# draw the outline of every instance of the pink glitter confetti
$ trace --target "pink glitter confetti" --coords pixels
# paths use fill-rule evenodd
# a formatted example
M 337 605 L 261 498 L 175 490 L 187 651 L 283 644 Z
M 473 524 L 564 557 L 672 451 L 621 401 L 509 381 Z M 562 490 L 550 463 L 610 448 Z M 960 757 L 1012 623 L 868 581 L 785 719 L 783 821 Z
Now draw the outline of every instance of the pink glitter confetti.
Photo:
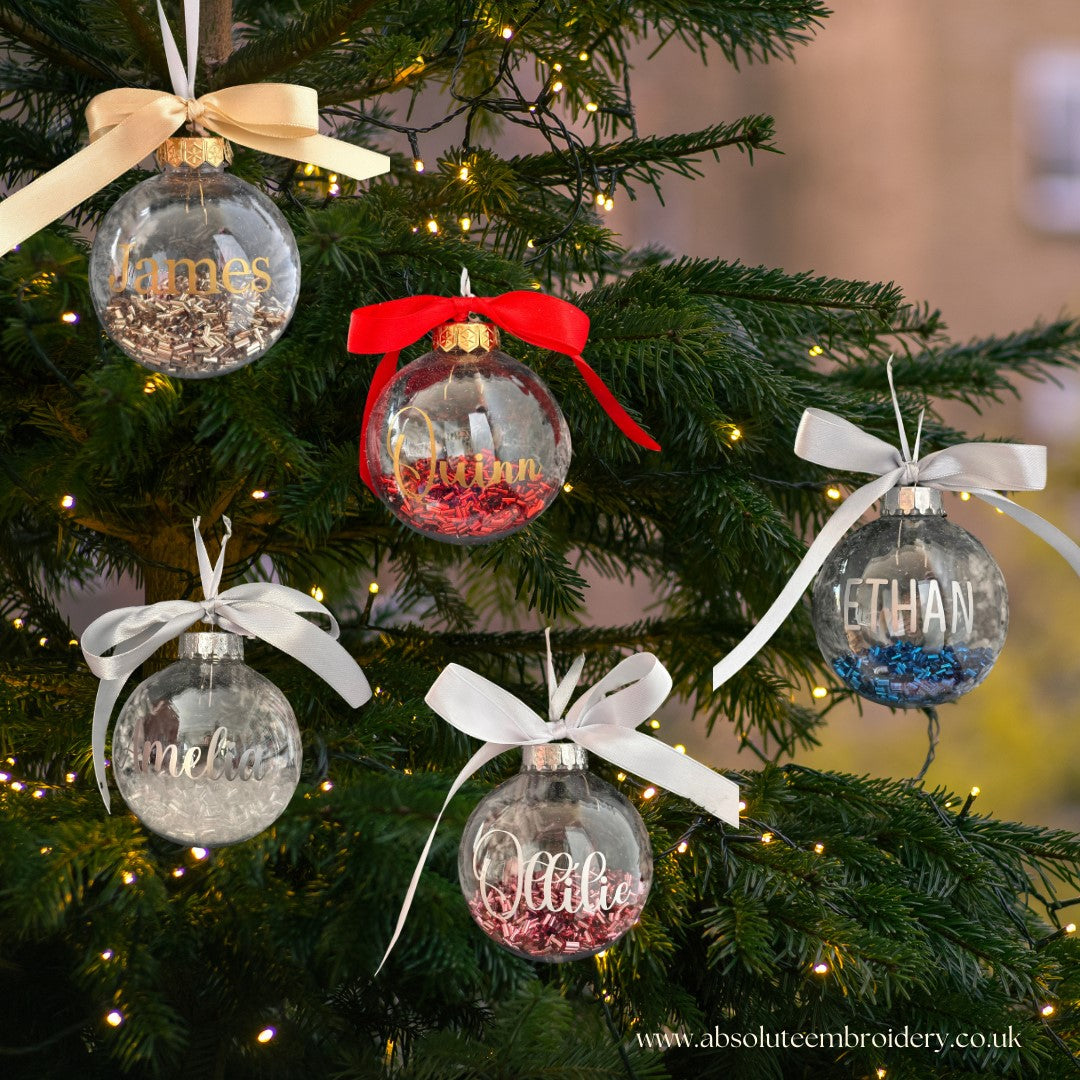
M 495 942 L 522 956 L 536 960 L 559 962 L 582 958 L 601 951 L 622 937 L 639 919 L 649 889 L 634 874 L 607 872 L 613 886 L 621 880 L 629 884 L 629 896 L 626 902 L 605 910 L 586 911 L 582 906 L 579 879 L 551 883 L 547 894 L 543 880 L 533 880 L 529 895 L 516 903 L 517 878 L 509 879 L 501 886 L 489 885 L 485 893 L 480 887 L 468 901 L 469 910 L 477 924 Z M 554 911 L 543 909 L 548 894 Z M 563 910 L 564 906 L 583 908 L 576 911 Z

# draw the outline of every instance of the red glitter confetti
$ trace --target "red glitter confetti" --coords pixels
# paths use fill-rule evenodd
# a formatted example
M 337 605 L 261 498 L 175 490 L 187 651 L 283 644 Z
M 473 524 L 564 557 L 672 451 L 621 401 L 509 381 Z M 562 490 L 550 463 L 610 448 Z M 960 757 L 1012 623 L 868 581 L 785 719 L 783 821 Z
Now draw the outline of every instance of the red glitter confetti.
M 498 477 L 518 474 L 520 462 L 498 463 L 491 450 L 480 454 L 440 460 L 420 459 L 403 474 L 408 486 L 404 491 L 393 474 L 375 475 L 385 501 L 402 521 L 421 532 L 451 541 L 458 539 L 463 541 L 495 539 L 514 532 L 543 511 L 557 494 L 558 486 L 541 478 L 530 479 L 526 468 L 519 469 L 527 478 L 510 481 Z
M 480 928 L 493 940 L 513 952 L 531 959 L 554 962 L 573 960 L 595 954 L 617 941 L 638 921 L 649 890 L 636 875 L 607 871 L 607 879 L 613 889 L 620 881 L 627 882 L 629 895 L 625 903 L 615 905 L 610 909 L 567 911 L 563 907 L 582 907 L 580 879 L 576 874 L 568 881 L 545 882 L 541 879 L 533 879 L 528 897 L 517 899 L 519 884 L 516 877 L 509 878 L 501 885 L 488 885 L 486 891 L 479 887 L 468 901 L 469 910 Z

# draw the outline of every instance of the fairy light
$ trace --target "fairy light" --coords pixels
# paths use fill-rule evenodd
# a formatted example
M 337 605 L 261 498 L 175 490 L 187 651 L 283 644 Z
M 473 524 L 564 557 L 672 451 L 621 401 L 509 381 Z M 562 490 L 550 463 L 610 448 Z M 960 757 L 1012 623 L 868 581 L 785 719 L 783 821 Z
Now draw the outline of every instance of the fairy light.
M 599 107 L 597 103 L 593 101 L 588 101 L 585 106 L 586 111 L 590 113 L 595 113 L 598 111 Z
M 25 788 L 25 784 L 19 781 L 15 781 L 11 783 L 11 789 L 17 792 L 21 792 Z
M 12 621 L 13 628 L 17 630 L 21 630 L 25 624 L 23 619 L 19 617 L 15 617 Z
M 61 508 L 69 510 L 75 507 L 77 501 L 74 495 L 70 494 L 64 494 L 60 500 L 60 504 Z
M 5 760 L 6 764 L 13 766 L 17 764 L 17 760 L 12 756 L 8 756 Z M 21 620 L 17 620 L 20 622 L 21 626 Z
M 332 790 L 334 786 L 333 781 L 326 779 L 321 782 L 319 786 L 320 790 L 324 792 L 328 792 Z
M 49 640 L 47 636 L 42 636 L 38 639 L 38 643 L 40 647 L 47 647 Z
M 186 868 L 181 866 L 177 866 L 172 872 L 172 876 L 178 879 L 182 877 L 186 874 Z
M 418 173 L 423 173 L 425 170 L 425 162 L 420 158 L 418 157 L 414 159 L 413 164 L 414 170 Z
M 68 783 L 73 783 L 78 779 L 77 773 L 73 771 L 70 771 L 65 774 L 65 781 Z
M 1064 929 L 1066 934 L 1072 934 L 1076 932 L 1077 927 L 1075 923 L 1068 923 Z
M 887 1074 L 887 1070 L 883 1067 L 877 1068 L 875 1073 L 877 1080 L 885 1080 Z
M 590 59 L 590 54 L 587 50 L 582 50 L 578 55 L 578 60 L 584 63 Z
M 731 426 L 729 433 L 729 438 L 731 442 L 738 442 L 742 437 L 742 433 L 740 428 L 736 426 Z
M 563 484 L 563 492 L 569 494 L 574 490 L 573 485 L 568 482 Z
M 426 224 L 427 231 L 433 235 L 437 235 L 439 232 L 439 225 L 435 218 L 430 218 Z
M 275 1028 L 272 1026 L 267 1026 L 258 1032 L 256 1036 L 256 1041 L 263 1045 L 273 1040 L 277 1033 Z
M 649 727 L 655 730 L 659 729 L 661 725 L 659 719 L 654 718 L 649 721 Z
M 377 595 L 379 591 L 380 587 L 378 583 L 373 581 L 369 585 L 368 590 L 371 595 Z
M 132 885 L 136 880 L 136 876 L 134 872 L 130 871 L 125 871 L 122 875 L 121 881 L 126 885 Z
M 198 861 L 205 860 L 209 855 L 209 850 L 204 847 L 199 846 L 195 846 L 190 849 L 191 856 Z
M 340 194 L 340 185 L 337 183 L 330 183 L 328 187 L 328 195 L 332 197 L 336 196 Z
M 78 313 L 73 311 L 65 311 L 60 317 L 62 322 L 69 325 L 74 325 L 80 322 L 80 317 Z
M 676 743 L 673 748 L 677 753 L 682 754 L 686 754 L 686 748 L 684 744 Z
M 824 853 L 825 849 L 824 844 L 820 842 L 816 842 L 813 848 L 814 853 L 820 855 Z
M 526 244 L 526 247 L 531 250 L 535 250 L 535 242 L 533 239 L 529 239 Z
M 470 171 L 468 165 L 462 165 L 459 170 L 458 175 L 458 179 L 462 181 L 468 181 L 470 176 Z
M 689 847 L 688 843 L 687 841 L 683 841 L 678 844 L 676 851 L 680 854 L 686 853 Z
M 611 196 L 607 196 L 604 200 L 603 204 L 604 210 L 610 212 L 614 207 L 614 201 Z
M 965 502 L 970 501 L 971 497 L 970 493 L 965 491 L 960 491 L 960 499 Z
M 312 163 L 306 163 L 303 170 L 305 176 L 311 176 L 314 174 L 316 166 Z
M 648 786 L 642 793 L 642 799 L 649 800 L 655 797 L 657 793 L 657 789 L 653 786 Z
M 772 843 L 775 838 L 773 832 L 766 832 L 761 835 L 761 843 L 764 845 L 768 845 Z
M 834 501 L 839 500 L 841 496 L 841 492 L 839 488 L 835 486 L 831 486 L 827 488 L 825 493 L 827 498 Z
M 827 963 L 819 960 L 814 964 L 812 969 L 815 974 L 820 975 L 824 975 L 828 973 L 829 967 Z
M 251 499 L 258 501 L 262 501 L 268 497 L 268 492 L 263 489 L 256 489 L 251 492 Z
M 0 781 L 5 783 L 10 780 L 10 774 L 6 772 L 0 772 Z
M 155 393 L 158 388 L 154 380 L 149 379 L 144 383 L 143 390 L 144 394 L 149 395 Z
M 746 801 L 740 800 L 738 804 L 738 809 L 740 813 L 745 811 L 747 807 Z
M 40 799 L 44 797 L 46 793 L 44 790 L 39 788 L 40 789 L 35 789 L 32 793 L 32 797 L 36 799 Z
M 310 590 L 310 595 L 318 602 L 322 602 L 324 598 L 325 594 L 322 588 L 317 585 L 313 585 Z
M 115 1028 L 120 1026 L 124 1020 L 123 1014 L 118 1010 L 113 1009 L 105 1015 L 105 1020 L 108 1025 Z
M 1040 1010 L 1041 1015 L 1046 1019 L 1051 1016 L 1056 1012 L 1054 1004 L 1047 1003 L 1042 1006 Z
M 513 36 L 514 33 L 513 28 L 508 25 L 504 25 L 501 30 L 501 37 L 505 40 L 509 41 Z
M 68 645 L 72 647 L 80 645 L 77 638 L 73 638 L 69 640 Z
M 816 357 L 822 355 L 824 351 L 823 347 L 816 344 L 809 348 L 808 352 L 811 357 Z
M 811 694 L 814 699 L 821 699 L 827 696 L 828 692 L 827 688 L 819 685 L 812 688 Z
M 564 84 L 561 80 L 557 80 L 551 84 L 551 89 L 552 93 L 558 93 L 564 88 Z
M 107 962 L 113 958 L 114 954 L 112 949 L 107 948 L 100 953 L 100 956 L 102 960 Z
M 597 192 L 595 197 L 595 201 L 597 205 L 603 207 L 605 199 L 605 194 L 602 192 Z
M 620 782 L 624 782 L 628 775 L 624 772 L 618 772 L 617 775 L 617 780 Z
M 472 223 L 470 216 L 464 215 L 459 220 L 459 224 L 463 232 L 466 232 L 470 230 Z

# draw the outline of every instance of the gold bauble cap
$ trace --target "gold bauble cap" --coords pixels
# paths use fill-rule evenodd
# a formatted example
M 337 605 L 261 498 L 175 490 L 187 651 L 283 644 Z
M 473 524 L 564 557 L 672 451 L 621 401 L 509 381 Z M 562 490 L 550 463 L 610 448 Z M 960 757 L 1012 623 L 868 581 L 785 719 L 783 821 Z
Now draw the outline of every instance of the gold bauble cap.
M 492 352 L 499 347 L 500 340 L 497 327 L 489 323 L 481 321 L 451 322 L 440 325 L 434 330 L 432 336 L 433 347 L 436 351 Z
M 195 168 L 205 165 L 216 167 L 231 164 L 232 160 L 231 145 L 223 138 L 211 136 L 205 137 L 171 137 L 159 146 L 155 155 L 158 166 L 187 166 Z

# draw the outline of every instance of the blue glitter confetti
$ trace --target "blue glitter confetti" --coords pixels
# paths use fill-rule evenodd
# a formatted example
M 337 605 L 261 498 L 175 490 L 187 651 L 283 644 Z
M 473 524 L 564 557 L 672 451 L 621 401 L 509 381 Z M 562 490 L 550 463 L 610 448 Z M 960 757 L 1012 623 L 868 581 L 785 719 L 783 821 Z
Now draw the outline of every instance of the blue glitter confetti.
M 993 649 L 946 645 L 933 651 L 906 641 L 898 641 L 887 645 L 877 644 L 860 653 L 848 653 L 834 659 L 832 666 L 842 681 L 862 696 L 882 704 L 904 707 L 933 705 L 956 699 L 980 683 L 993 665 L 997 655 Z

